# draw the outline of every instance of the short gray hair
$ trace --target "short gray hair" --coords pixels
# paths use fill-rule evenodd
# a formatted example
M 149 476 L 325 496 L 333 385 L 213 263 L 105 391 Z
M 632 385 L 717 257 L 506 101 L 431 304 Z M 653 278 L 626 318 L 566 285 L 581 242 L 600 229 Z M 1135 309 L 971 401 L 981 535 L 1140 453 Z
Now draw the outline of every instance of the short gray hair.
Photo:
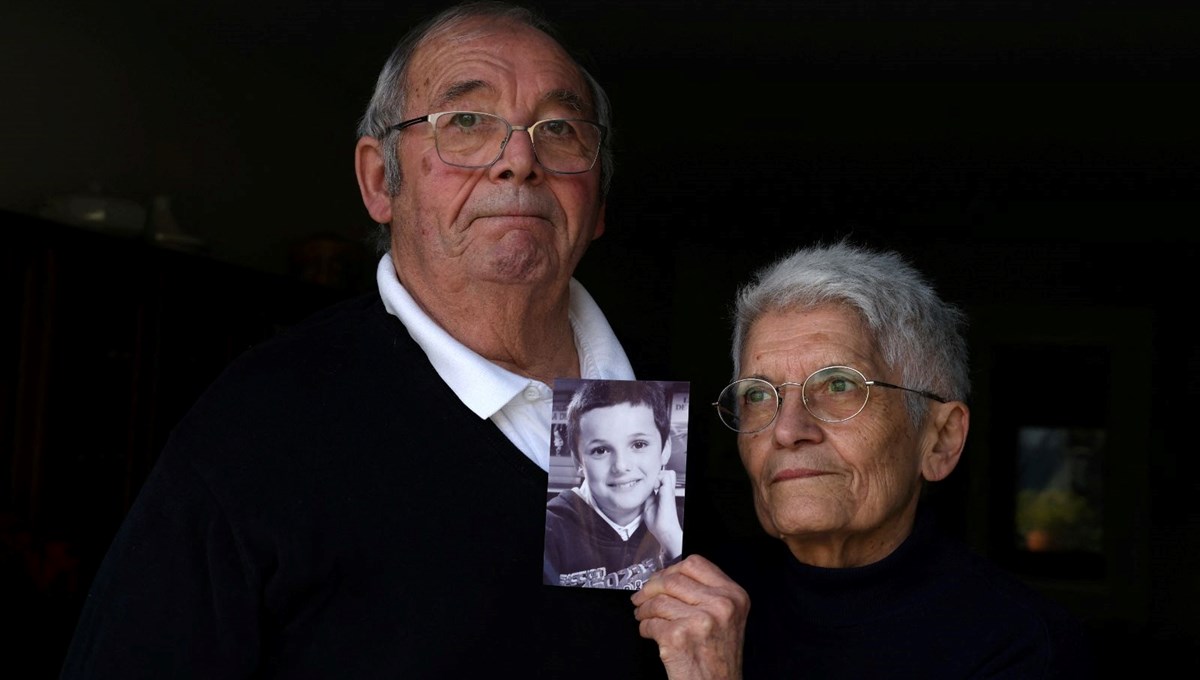
M 767 312 L 804 310 L 832 304 L 851 308 L 862 318 L 872 336 L 871 340 L 890 367 L 899 370 L 903 385 L 965 402 L 970 392 L 967 342 L 964 336 L 967 317 L 960 308 L 940 298 L 929 281 L 897 252 L 871 249 L 844 241 L 833 244 L 803 247 L 758 270 L 736 293 L 733 314 L 732 356 L 735 380 L 740 377 L 741 355 L 751 326 Z M 908 411 L 917 424 L 927 411 L 926 399 L 906 392 Z

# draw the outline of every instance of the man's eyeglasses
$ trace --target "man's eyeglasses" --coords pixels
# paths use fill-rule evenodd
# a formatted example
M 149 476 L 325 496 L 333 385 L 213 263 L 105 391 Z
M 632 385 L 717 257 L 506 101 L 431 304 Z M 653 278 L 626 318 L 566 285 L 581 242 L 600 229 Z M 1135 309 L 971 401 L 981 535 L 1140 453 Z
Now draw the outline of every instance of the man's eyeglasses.
M 856 369 L 845 366 L 829 366 L 816 371 L 806 378 L 803 383 L 787 382 L 776 385 L 760 378 L 746 378 L 735 381 L 723 389 L 717 401 L 713 403 L 722 422 L 736 432 L 749 434 L 761 431 L 770 426 L 777 416 L 783 401 L 782 393 L 786 387 L 800 387 L 803 404 L 810 414 L 822 421 L 832 423 L 843 422 L 859 414 L 866 406 L 872 386 L 902 390 L 915 393 L 942 403 L 950 401 L 933 393 L 868 379 Z
M 466 168 L 483 168 L 491 166 L 499 159 L 514 130 L 525 132 L 529 135 L 536 158 L 545 170 L 559 174 L 577 174 L 589 171 L 596 162 L 607 129 L 600 124 L 585 120 L 559 118 L 542 120 L 527 126 L 514 126 L 503 118 L 492 114 L 468 111 L 445 111 L 426 115 L 390 126 L 389 130 L 401 130 L 423 122 L 429 122 L 433 128 L 435 143 L 440 159 L 448 165 Z

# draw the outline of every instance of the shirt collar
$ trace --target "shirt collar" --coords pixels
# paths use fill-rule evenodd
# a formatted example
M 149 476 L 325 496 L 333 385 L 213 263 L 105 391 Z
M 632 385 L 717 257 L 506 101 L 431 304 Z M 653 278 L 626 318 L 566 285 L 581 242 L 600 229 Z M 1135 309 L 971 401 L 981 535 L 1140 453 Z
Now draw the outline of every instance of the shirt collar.
M 376 278 L 385 309 L 402 322 L 411 336 L 427 355 L 435 370 L 467 407 L 482 419 L 491 417 L 533 381 L 494 364 L 456 340 L 425 313 L 399 281 L 390 254 L 385 252 L 380 261 Z M 633 370 L 624 351 L 595 301 L 573 277 L 570 281 L 569 316 L 580 358 L 580 373 L 585 378 L 634 380 Z
M 633 534 L 638 528 L 642 522 L 643 517 L 640 513 L 635 519 L 625 525 L 620 525 L 616 523 L 607 516 L 596 503 L 590 492 L 586 482 L 572 490 L 578 495 L 612 528 L 616 531 L 623 541 L 628 541 Z

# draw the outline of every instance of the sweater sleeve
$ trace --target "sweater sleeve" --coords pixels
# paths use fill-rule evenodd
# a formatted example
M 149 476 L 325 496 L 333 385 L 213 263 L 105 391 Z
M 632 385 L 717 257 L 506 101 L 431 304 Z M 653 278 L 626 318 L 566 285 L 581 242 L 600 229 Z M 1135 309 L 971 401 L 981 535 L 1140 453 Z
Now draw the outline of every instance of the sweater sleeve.
M 250 676 L 259 661 L 259 602 L 230 524 L 199 475 L 169 447 L 146 482 L 98 570 L 83 609 L 60 678 L 234 678 Z

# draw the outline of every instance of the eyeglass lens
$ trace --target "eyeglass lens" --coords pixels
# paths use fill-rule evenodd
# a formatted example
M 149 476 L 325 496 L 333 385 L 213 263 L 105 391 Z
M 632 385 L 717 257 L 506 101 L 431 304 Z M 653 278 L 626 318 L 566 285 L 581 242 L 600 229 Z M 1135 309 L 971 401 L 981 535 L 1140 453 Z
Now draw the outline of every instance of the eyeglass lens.
M 505 141 L 512 131 L 508 122 L 498 116 L 474 112 L 451 112 L 437 117 L 434 125 L 436 145 L 441 159 L 448 164 L 469 167 L 486 167 L 495 162 L 502 152 Z M 586 121 L 559 119 L 551 119 L 537 122 L 531 129 L 534 152 L 540 164 L 547 170 L 560 173 L 578 173 L 590 170 L 597 156 L 602 138 L 601 130 L 596 124 Z
M 813 373 L 802 386 L 803 404 L 814 417 L 827 422 L 840 422 L 856 416 L 865 406 L 869 392 L 865 377 L 850 367 L 832 366 Z M 728 427 L 742 433 L 756 432 L 769 426 L 776 416 L 781 404 L 781 395 L 772 384 L 762 379 L 750 378 L 736 381 L 723 390 L 717 402 L 718 415 Z M 781 387 L 785 390 L 797 384 L 789 383 Z

